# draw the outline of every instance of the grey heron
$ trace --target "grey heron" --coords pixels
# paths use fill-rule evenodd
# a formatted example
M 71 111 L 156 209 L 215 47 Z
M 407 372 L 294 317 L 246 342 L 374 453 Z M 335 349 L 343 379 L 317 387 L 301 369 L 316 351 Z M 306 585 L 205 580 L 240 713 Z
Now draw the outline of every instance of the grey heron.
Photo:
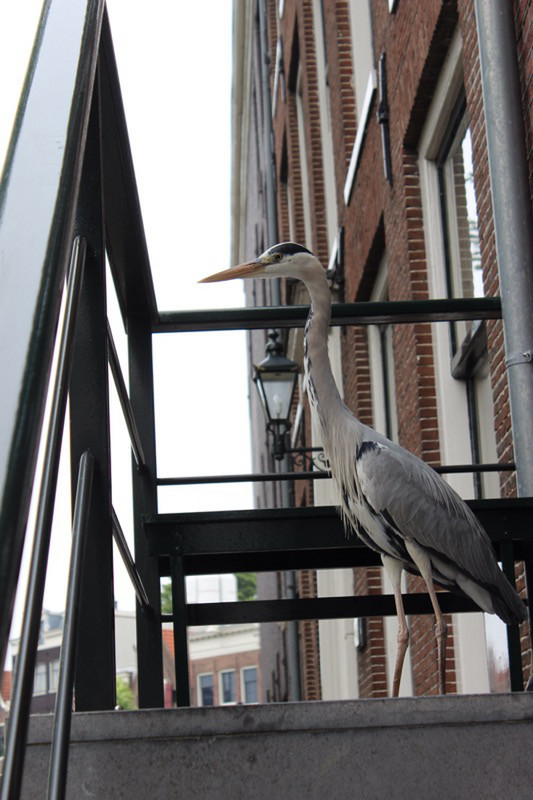
M 403 663 L 409 638 L 401 591 L 402 570 L 423 577 L 435 613 L 439 693 L 445 694 L 445 656 L 447 627 L 439 606 L 435 583 L 471 598 L 484 612 L 497 614 L 506 624 L 525 621 L 527 608 L 499 567 L 489 538 L 465 502 L 434 470 L 413 454 L 361 422 L 343 402 L 334 379 L 329 359 L 327 341 L 331 310 L 331 294 L 325 272 L 319 260 L 306 247 L 290 242 L 273 245 L 256 259 L 204 278 L 202 282 L 224 281 L 239 278 L 297 278 L 305 284 L 309 292 L 311 304 L 305 327 L 304 344 L 305 385 L 312 409 L 321 429 L 324 449 L 338 493 L 341 514 L 347 531 L 353 528 L 368 546 L 379 553 L 384 567 L 392 583 L 398 620 L 398 647 L 392 685 L 392 696 L 398 696 Z

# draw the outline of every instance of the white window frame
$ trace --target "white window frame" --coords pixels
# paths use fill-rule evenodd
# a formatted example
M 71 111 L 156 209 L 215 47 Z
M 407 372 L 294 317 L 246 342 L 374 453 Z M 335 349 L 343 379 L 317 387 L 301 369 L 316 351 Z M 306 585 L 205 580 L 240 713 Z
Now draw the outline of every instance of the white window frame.
M 215 696 L 214 692 L 215 686 L 215 673 L 212 671 L 206 672 L 198 673 L 196 680 L 197 682 L 197 692 L 198 706 L 203 707 L 211 707 L 210 705 L 204 706 L 203 699 L 202 689 L 201 684 L 201 677 L 212 676 L 213 700 L 213 707 L 215 704 Z
M 356 136 L 345 183 L 344 190 L 344 197 L 345 205 L 348 206 L 350 201 L 354 181 L 359 161 L 373 98 L 377 87 L 376 69 L 372 69 L 369 75 L 363 106 L 358 121 Z
M 438 153 L 463 84 L 462 43 L 458 30 L 452 40 L 426 119 L 419 143 L 419 169 L 423 211 L 429 294 L 431 298 L 447 297 L 446 270 L 437 160 Z M 450 343 L 448 326 L 443 323 L 432 326 L 440 449 L 442 464 L 468 463 L 471 459 L 470 434 L 465 383 L 452 378 L 450 366 Z M 454 615 L 454 639 L 459 693 L 489 692 L 489 681 L 486 655 L 484 651 L 485 637 L 484 614 Z M 473 495 L 473 481 L 471 475 L 446 475 L 448 482 L 465 498 Z M 486 449 L 481 453 L 484 460 L 491 461 Z M 485 478 L 485 490 L 489 486 Z
M 397 441 L 398 437 L 398 427 L 394 367 L 392 361 L 387 361 L 385 367 L 387 371 L 390 389 L 388 399 L 385 395 L 385 383 L 383 377 L 383 350 L 381 340 L 381 325 L 370 325 L 367 332 L 368 338 L 373 418 L 373 426 L 377 431 L 389 436 L 392 440 Z M 384 254 L 379 266 L 370 300 L 374 302 L 385 301 L 388 297 L 388 279 L 386 254 Z M 386 432 L 386 406 L 388 402 L 389 406 L 391 432 Z M 387 332 L 392 335 L 392 328 L 389 324 Z M 389 340 L 392 355 L 392 336 Z
M 389 13 L 391 13 L 391 14 L 395 12 L 397 3 L 397 0 L 389 0 Z
M 59 681 L 60 665 L 60 659 L 58 658 L 51 661 L 48 666 L 49 672 L 48 680 L 49 692 L 52 693 L 57 693 L 58 685 Z M 58 666 L 57 667 L 56 677 L 54 680 L 54 667 Z
M 219 672 L 219 705 L 235 705 L 237 702 L 237 673 L 236 669 L 232 668 L 221 670 Z M 234 674 L 234 687 L 235 699 L 231 701 L 224 701 L 223 684 L 223 674 Z
M 370 0 L 349 0 L 350 27 L 352 44 L 352 60 L 354 75 L 354 88 L 356 104 L 357 130 L 344 188 L 344 196 L 345 206 L 349 205 L 353 185 L 361 153 L 373 99 L 377 86 L 377 79 L 375 67 L 375 59 L 372 29 L 372 16 Z M 366 86 L 363 97 L 357 90 L 359 83 L 357 79 L 358 71 L 367 71 L 364 59 L 358 58 L 359 46 L 361 42 L 361 35 L 367 37 L 366 46 L 369 42 L 370 56 L 370 62 L 367 73 Z M 356 18 L 356 11 L 361 12 L 363 4 L 365 4 L 368 16 L 368 25 L 361 23 L 362 15 Z
M 240 671 L 241 697 L 242 703 L 247 704 L 259 704 L 259 673 L 258 666 L 254 665 L 247 665 L 249 666 L 242 667 Z M 256 673 L 257 697 L 257 701 L 248 701 L 246 698 L 244 673 L 248 670 L 254 669 Z

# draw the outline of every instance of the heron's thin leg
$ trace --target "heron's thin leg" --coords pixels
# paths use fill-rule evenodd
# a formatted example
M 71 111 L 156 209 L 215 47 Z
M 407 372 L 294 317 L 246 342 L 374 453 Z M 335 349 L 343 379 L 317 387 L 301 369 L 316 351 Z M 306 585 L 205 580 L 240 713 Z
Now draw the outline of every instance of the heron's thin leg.
M 403 570 L 402 563 L 393 558 L 382 554 L 382 561 L 393 587 L 398 623 L 398 629 L 397 642 L 398 646 L 392 685 L 391 697 L 398 697 L 404 660 L 409 641 L 409 631 L 405 615 L 401 590 L 401 575 Z
M 442 614 L 433 582 L 430 559 L 424 550 L 412 541 L 406 539 L 405 543 L 408 551 L 419 570 L 422 577 L 426 584 L 436 618 L 435 633 L 437 644 L 438 680 L 439 693 L 443 695 L 446 694 L 446 683 L 445 679 L 446 665 L 446 655 L 447 625 Z

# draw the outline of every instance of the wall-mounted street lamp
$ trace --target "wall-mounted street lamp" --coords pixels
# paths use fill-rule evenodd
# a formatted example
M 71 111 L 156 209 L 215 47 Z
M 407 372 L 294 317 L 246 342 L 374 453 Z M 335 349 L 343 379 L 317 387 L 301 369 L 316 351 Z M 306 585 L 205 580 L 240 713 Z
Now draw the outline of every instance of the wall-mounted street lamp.
M 255 374 L 254 378 L 267 421 L 267 429 L 273 436 L 273 455 L 278 460 L 282 460 L 287 451 L 286 442 L 286 436 L 291 427 L 290 414 L 299 368 L 297 364 L 283 355 L 283 346 L 278 340 L 278 331 L 272 330 L 268 334 L 269 340 L 266 346 L 266 358 L 254 367 Z

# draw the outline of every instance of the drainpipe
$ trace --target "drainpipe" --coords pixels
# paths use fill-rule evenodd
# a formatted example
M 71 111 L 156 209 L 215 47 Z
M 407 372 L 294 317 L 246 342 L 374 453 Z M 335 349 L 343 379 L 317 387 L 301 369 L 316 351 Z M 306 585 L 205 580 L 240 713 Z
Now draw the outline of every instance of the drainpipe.
M 504 329 L 506 356 L 518 490 L 520 496 L 533 496 L 533 227 L 519 77 L 512 3 L 507 0 L 475 0 L 489 166 Z
M 279 241 L 277 210 L 275 159 L 269 67 L 270 63 L 267 27 L 267 12 L 265 0 L 258 0 L 257 4 L 259 23 L 263 121 L 263 151 L 265 175 L 266 205 L 267 212 L 266 216 L 268 247 Z M 289 621 L 287 625 L 288 641 L 288 673 L 289 681 L 288 692 L 290 701 L 301 700 L 298 625 L 297 621 Z M 284 572 L 287 599 L 296 598 L 296 583 L 294 570 Z M 272 281 L 271 298 L 272 305 L 277 306 L 281 305 L 281 280 Z M 289 488 L 285 480 L 282 484 L 282 504 L 285 508 L 290 506 Z

